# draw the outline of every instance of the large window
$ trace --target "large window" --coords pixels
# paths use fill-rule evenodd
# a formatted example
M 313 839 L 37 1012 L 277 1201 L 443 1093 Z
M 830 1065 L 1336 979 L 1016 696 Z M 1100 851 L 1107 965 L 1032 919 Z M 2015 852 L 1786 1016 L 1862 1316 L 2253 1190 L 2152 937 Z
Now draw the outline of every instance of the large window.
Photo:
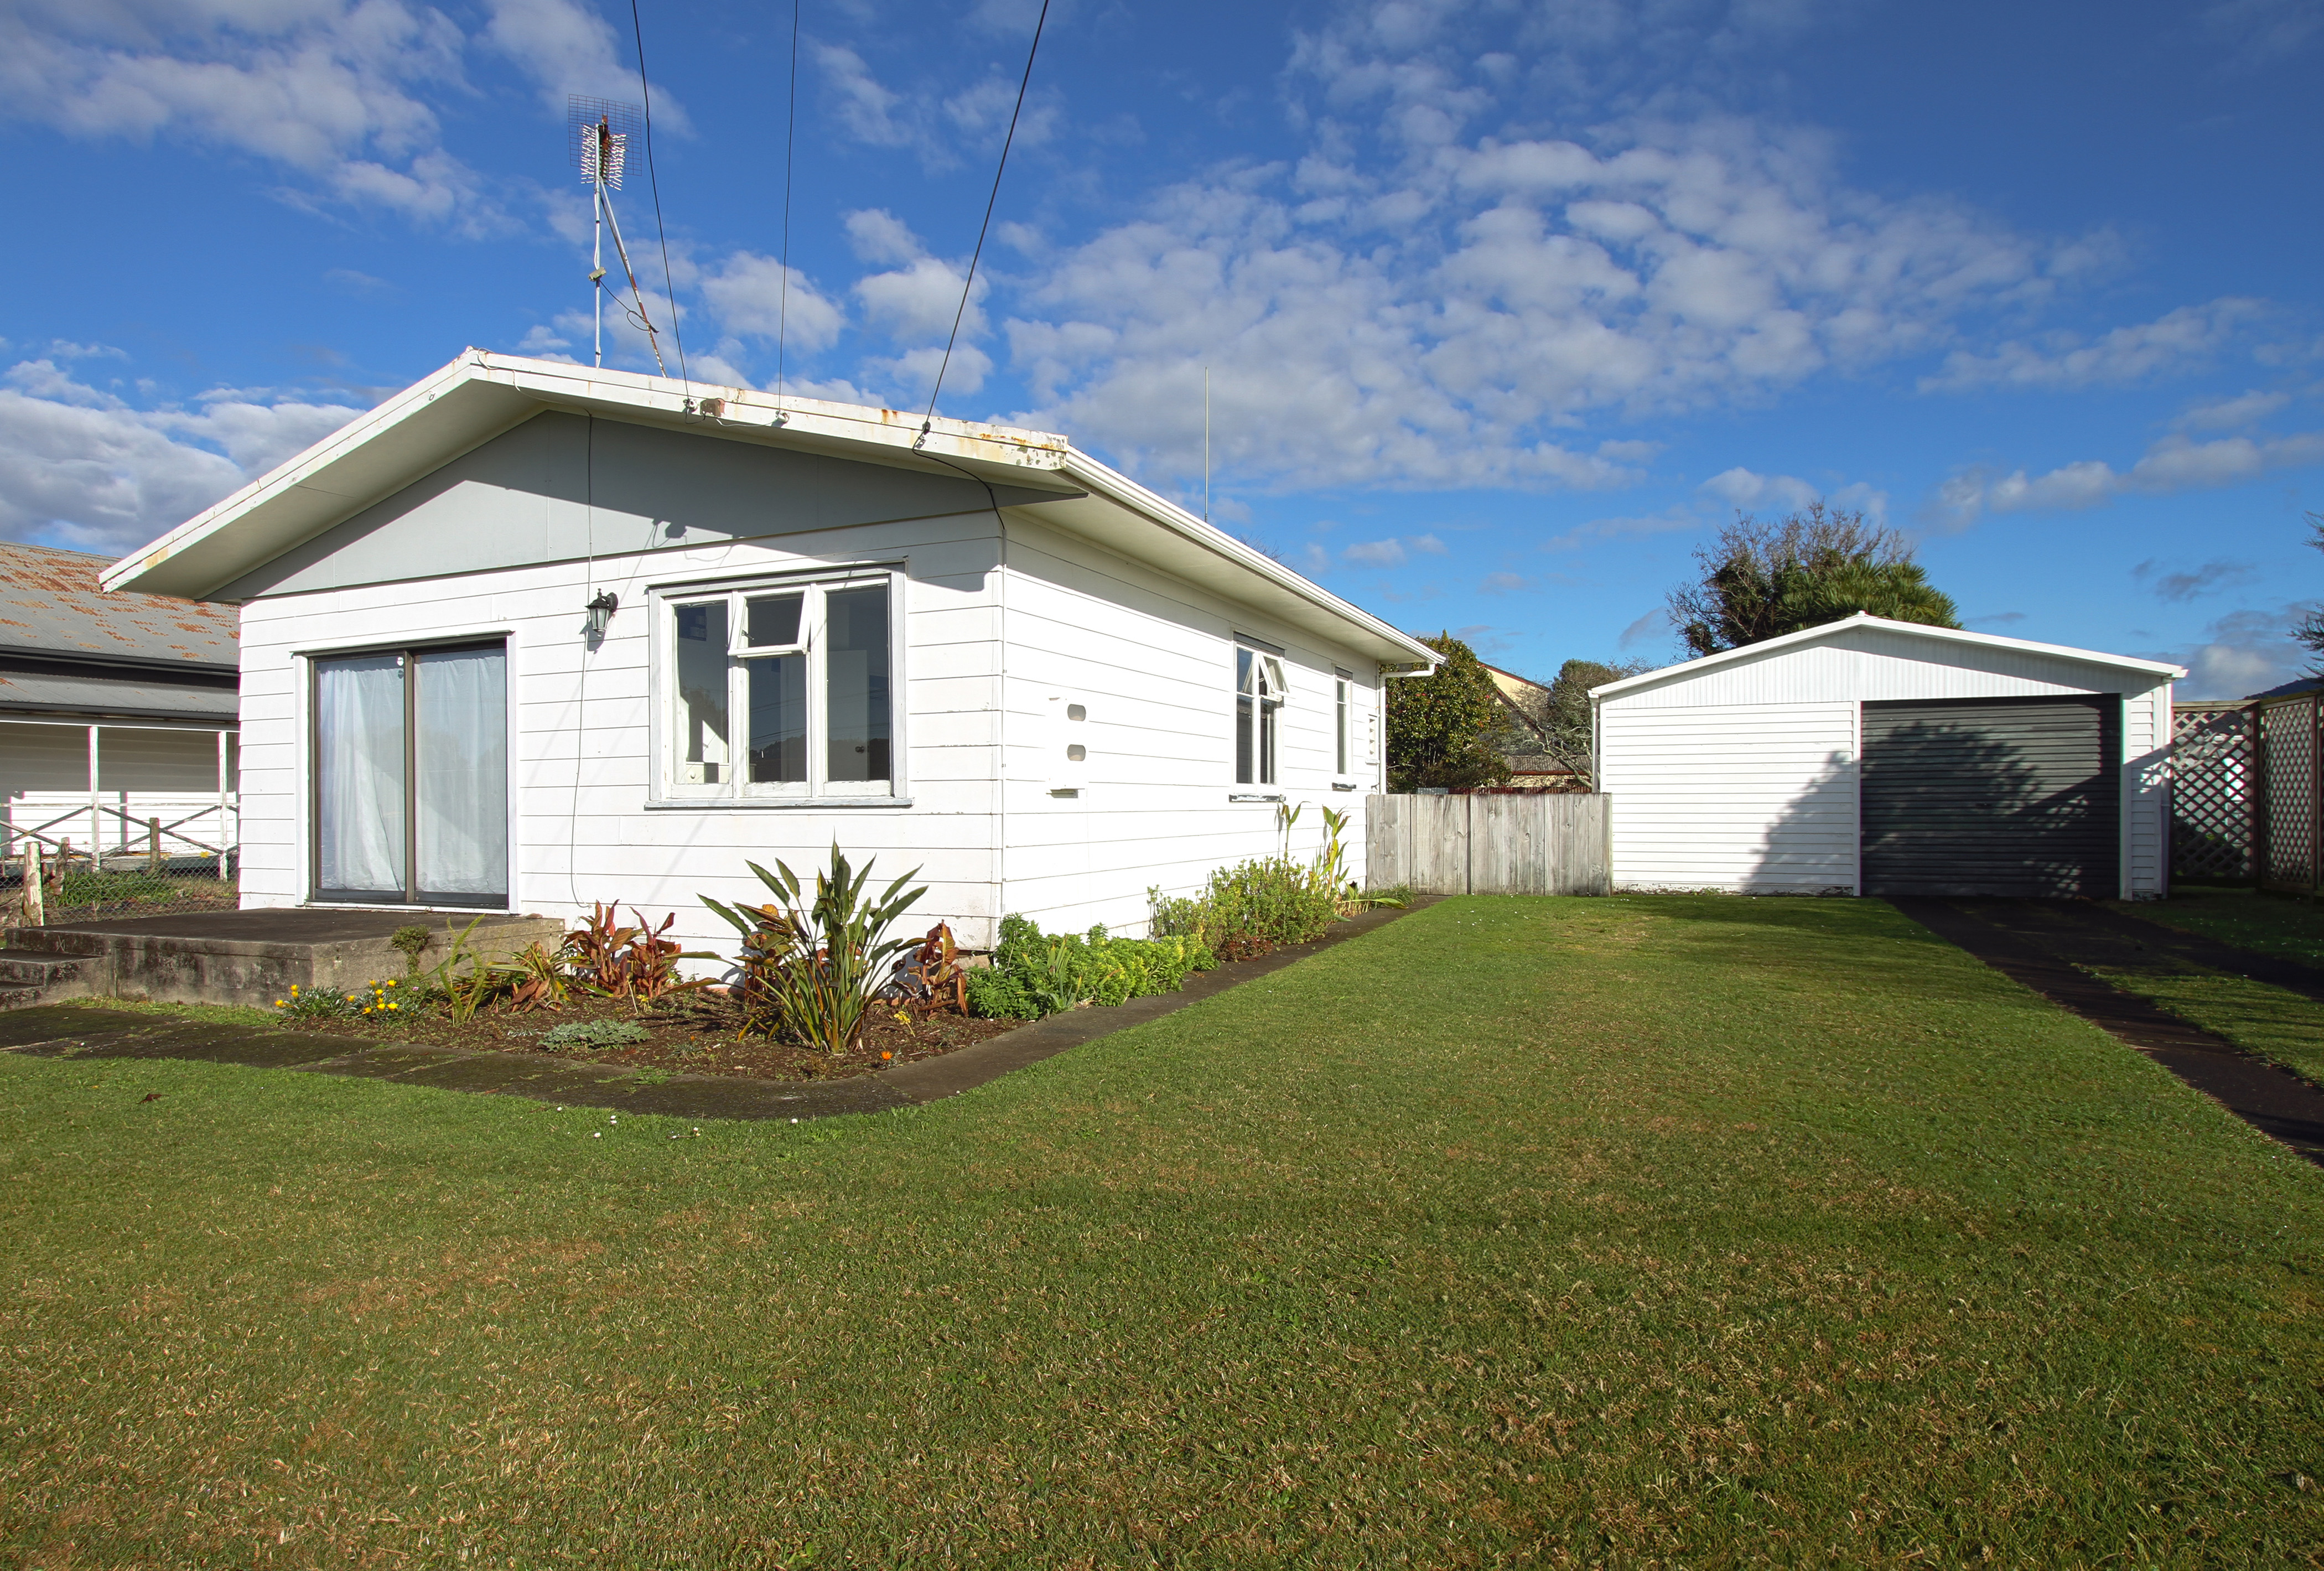
M 503 644 L 480 646 L 375 652 L 313 661 L 312 753 L 314 890 L 318 900 L 497 908 L 508 904 L 506 657 Z
M 1280 660 L 1275 655 L 1240 646 L 1236 647 L 1236 783 L 1247 785 L 1272 785 L 1277 781 L 1279 715 L 1287 692 Z
M 779 800 L 895 795 L 890 584 L 885 574 L 876 578 L 670 594 L 660 600 L 663 798 L 682 800 Z

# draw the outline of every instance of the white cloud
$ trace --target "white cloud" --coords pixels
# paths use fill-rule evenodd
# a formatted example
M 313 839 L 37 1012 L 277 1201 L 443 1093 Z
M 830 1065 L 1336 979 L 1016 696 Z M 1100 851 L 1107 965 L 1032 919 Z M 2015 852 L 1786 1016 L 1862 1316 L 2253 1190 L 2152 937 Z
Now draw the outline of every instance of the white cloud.
M 957 266 L 930 255 L 918 236 L 903 222 L 883 208 L 849 212 L 844 220 L 852 248 L 866 261 L 896 264 L 887 271 L 865 275 L 852 287 L 869 321 L 904 343 L 949 338 L 957 316 L 961 337 L 971 340 L 982 336 L 987 325 L 979 301 L 988 292 L 988 279 L 980 274 L 965 310 L 961 310 L 965 263 Z
M 2181 308 L 2148 323 L 2116 328 L 2090 343 L 2061 333 L 2033 343 L 2010 342 L 1987 356 L 1957 350 L 1947 356 L 1941 373 L 1920 381 L 1923 392 L 1957 392 L 1987 388 L 2044 390 L 2125 386 L 2200 365 L 2210 360 L 2264 309 L 2261 301 L 2225 297 L 2203 306 Z
M 1674 506 L 1660 513 L 1646 515 L 1607 517 L 1590 521 L 1543 541 L 1542 549 L 1547 550 L 1573 550 L 1596 540 L 1633 538 L 1651 534 L 1692 531 L 1702 526 L 1702 519 L 1692 510 L 1683 506 Z
M 711 311 L 728 334 L 774 340 L 780 337 L 799 351 L 809 353 L 829 347 L 837 337 L 845 322 L 843 311 L 797 269 L 788 270 L 788 292 L 785 288 L 786 269 L 779 260 L 747 252 L 736 252 L 703 276 L 699 286 Z
M 1795 476 L 1760 475 L 1738 465 L 1704 481 L 1700 489 L 1720 498 L 1738 509 L 1748 510 L 1765 505 L 1801 508 L 1821 497 L 1821 489 Z
M 922 81 L 899 91 L 883 83 L 858 51 L 837 44 L 816 45 L 813 55 L 826 81 L 837 126 L 855 140 L 872 146 L 910 150 L 930 172 L 959 168 L 966 153 L 982 159 L 1000 148 L 1017 102 L 1019 77 L 991 70 L 973 82 L 947 93 Z M 1018 148 L 1036 146 L 1052 138 L 1060 116 L 1054 97 L 1033 86 L 1014 134 Z
M 74 380 L 48 359 L 13 366 L 0 387 L 0 535 L 115 554 L 143 544 L 336 430 L 361 411 L 352 407 L 295 402 L 254 390 L 217 390 L 186 406 L 139 411 L 115 394 Z
M 562 121 L 568 95 L 578 94 L 627 102 L 641 102 L 639 78 L 633 63 L 625 62 L 622 41 L 600 13 L 571 0 L 488 0 L 492 17 L 480 36 L 535 80 L 544 106 Z M 691 130 L 685 110 L 662 84 L 653 83 L 651 107 L 658 134 L 684 134 Z
M 1585 135 L 1545 134 L 1511 107 L 1508 63 L 1477 38 L 1501 13 L 1388 0 L 1352 10 L 1299 44 L 1291 79 L 1309 144 L 1296 162 L 1222 168 L 1152 196 L 1140 214 L 1077 245 L 1040 254 L 1007 331 L 1033 398 L 1025 422 L 1074 432 L 1141 471 L 1199 472 L 1202 368 L 1210 366 L 1214 460 L 1240 479 L 1275 485 L 1541 485 L 1574 488 L 1629 483 L 1636 460 L 1565 437 L 1579 423 L 1763 399 L 1810 378 L 1941 349 L 1987 313 L 2040 303 L 2103 246 L 2039 243 L 1942 200 L 1892 200 L 1846 185 L 1820 138 L 1747 120 L 1605 113 Z
M 635 97 L 637 79 L 621 66 L 608 23 L 578 0 L 493 0 L 475 40 L 442 10 L 410 0 L 122 0 L 90 5 L 66 0 L 23 0 L 0 10 L 0 115 L 27 119 L 81 138 L 173 139 L 247 153 L 291 172 L 297 183 L 279 193 L 298 206 L 340 204 L 391 210 L 420 222 L 477 233 L 505 227 L 508 220 L 484 179 L 443 147 L 436 101 L 469 96 L 465 60 L 473 42 L 511 60 L 560 116 L 567 90 Z M 655 104 L 658 124 L 681 128 L 684 112 L 663 93 Z
M 1675 631 L 1675 626 L 1666 607 L 1657 606 L 1646 613 L 1627 625 L 1618 640 L 1618 646 L 1627 651 L 1654 640 L 1671 636 Z
M 957 314 L 963 337 L 979 337 L 984 326 L 983 315 L 973 296 L 986 292 L 981 277 L 965 311 L 962 312 L 963 273 L 937 258 L 922 256 L 899 268 L 860 278 L 853 288 L 869 319 L 892 337 L 903 340 L 943 339 L 950 335 Z
M 2283 408 L 2290 401 L 2289 393 L 2253 390 L 2233 398 L 2207 402 L 2190 408 L 2180 417 L 2178 423 L 2191 429 L 2211 430 L 2234 430 L 2247 426 Z
M 1342 550 L 1342 559 L 1347 562 L 1362 566 L 1392 567 L 1404 565 L 1415 555 L 1447 555 L 1449 548 L 1432 532 L 1416 536 L 1392 537 L 1373 541 L 1353 542 Z
M 2103 460 L 2082 460 L 2031 477 L 2022 469 L 1996 479 L 1988 470 L 1970 469 L 1954 475 L 1938 487 L 1933 504 L 1937 514 L 1964 527 L 1987 513 L 2076 511 L 2096 506 L 2131 493 L 2161 494 L 2241 484 L 2274 469 L 2324 463 L 2324 430 L 2280 436 L 2231 437 L 2200 443 L 2175 433 L 2159 439 L 2127 471 L 2117 471 Z
M 2175 689 L 2175 696 L 2187 699 L 2240 698 L 2301 676 L 2310 657 L 2292 637 L 2292 630 L 2319 608 L 2312 603 L 2234 611 L 2209 625 L 2202 641 L 2186 648 L 2158 655 L 2189 667 L 2190 674 Z

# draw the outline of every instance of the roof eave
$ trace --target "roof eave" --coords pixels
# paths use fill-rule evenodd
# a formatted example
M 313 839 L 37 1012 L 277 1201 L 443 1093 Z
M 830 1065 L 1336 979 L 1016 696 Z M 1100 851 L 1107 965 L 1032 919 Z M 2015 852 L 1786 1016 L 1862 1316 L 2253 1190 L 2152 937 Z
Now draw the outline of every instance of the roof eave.
M 2137 670 L 2174 681 L 2189 674 L 2183 666 L 2058 645 L 1883 618 L 1860 612 L 1848 617 L 1600 686 L 1589 690 L 1593 703 L 1723 664 L 1829 638 L 1843 631 L 1868 626 L 1904 633 L 1948 643 L 2038 654 L 2117 670 Z
M 1381 663 L 1419 662 L 1433 670 L 1444 657 L 1420 641 L 1325 589 L 1298 573 L 1076 448 L 1067 448 L 1063 472 L 1097 496 L 1137 514 L 1307 603 L 1333 618 L 1355 627 L 1395 658 Z
M 547 408 L 605 411 L 633 420 L 695 424 L 708 420 L 740 436 L 782 432 L 784 444 L 1044 489 L 1056 485 L 1060 501 L 1074 497 L 1067 483 L 1185 540 L 1301 603 L 1356 635 L 1341 641 L 1379 655 L 1384 664 L 1416 662 L 1432 669 L 1443 658 L 1429 648 L 1048 433 L 811 400 L 471 350 L 103 572 L 102 587 L 201 598 L 334 522 Z

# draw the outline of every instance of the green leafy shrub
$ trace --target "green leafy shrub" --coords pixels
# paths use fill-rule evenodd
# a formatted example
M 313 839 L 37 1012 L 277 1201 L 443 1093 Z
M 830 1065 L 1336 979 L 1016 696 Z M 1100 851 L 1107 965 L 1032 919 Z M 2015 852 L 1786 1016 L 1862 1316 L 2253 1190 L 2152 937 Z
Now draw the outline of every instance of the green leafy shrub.
M 599 1049 L 629 1045 L 647 1040 L 649 1033 L 644 1028 L 631 1021 L 598 1020 L 566 1022 L 549 1030 L 540 1039 L 546 1047 Z
M 1112 1007 L 1136 997 L 1176 991 L 1190 972 L 1213 968 L 1217 960 L 1197 936 L 1174 935 L 1146 940 L 1111 938 L 1101 925 L 1082 935 L 1044 936 L 1031 920 L 1019 914 L 1004 917 L 991 966 L 968 973 L 966 981 L 972 1012 L 987 1017 L 1033 1020 L 1088 1002 Z
M 1191 938 L 1224 958 L 1246 957 L 1321 938 L 1341 913 L 1343 897 L 1328 873 L 1284 856 L 1255 859 L 1213 872 L 1202 893 L 1194 897 L 1164 898 L 1158 889 L 1148 890 L 1153 910 L 1152 926 L 1157 938 Z

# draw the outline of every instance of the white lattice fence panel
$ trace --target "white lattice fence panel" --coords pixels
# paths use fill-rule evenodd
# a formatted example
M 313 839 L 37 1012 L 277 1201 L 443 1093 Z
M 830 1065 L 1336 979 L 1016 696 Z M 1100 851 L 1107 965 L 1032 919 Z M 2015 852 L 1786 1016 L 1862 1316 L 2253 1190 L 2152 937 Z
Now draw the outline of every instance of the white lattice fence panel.
M 2247 706 L 2179 706 L 2175 708 L 2172 797 L 2172 878 L 2184 881 L 2249 881 L 2254 875 L 2253 843 L 2254 803 L 2252 713 Z
M 2263 751 L 2264 847 L 2261 881 L 2271 885 L 2310 890 L 2319 883 L 2318 807 L 2318 697 L 2306 697 L 2261 706 L 2257 712 Z

